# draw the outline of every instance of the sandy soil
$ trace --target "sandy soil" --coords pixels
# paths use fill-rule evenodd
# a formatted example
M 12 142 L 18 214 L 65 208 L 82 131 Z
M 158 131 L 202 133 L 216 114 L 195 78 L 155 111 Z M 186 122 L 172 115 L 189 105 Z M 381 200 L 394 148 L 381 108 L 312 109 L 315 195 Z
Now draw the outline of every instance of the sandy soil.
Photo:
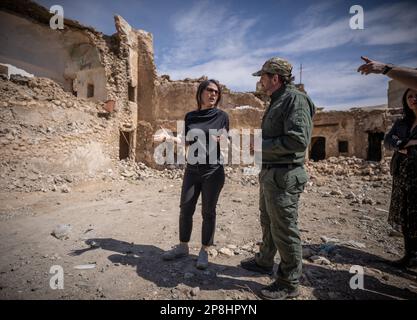
M 160 255 L 178 241 L 178 209 L 181 179 L 151 178 L 143 181 L 89 182 L 72 187 L 71 192 L 0 193 L 0 299 L 250 299 L 259 299 L 257 293 L 262 286 L 270 283 L 272 279 L 239 268 L 240 260 L 252 256 L 261 237 L 258 213 L 258 185 L 241 185 L 239 178 L 227 180 L 219 202 L 215 245 L 208 270 L 202 271 L 195 268 L 200 241 L 201 219 L 200 204 L 195 214 L 190 256 L 173 262 L 163 262 Z M 402 254 L 402 238 L 391 231 L 386 222 L 390 191 L 390 181 L 366 182 L 357 177 L 335 179 L 324 176 L 319 182 L 308 186 L 301 199 L 299 215 L 303 244 L 304 264 L 300 299 L 417 299 L 417 273 L 413 270 L 398 270 L 387 265 L 385 259 L 398 259 Z M 364 289 L 352 290 L 348 284 L 353 274 L 349 272 L 353 264 L 364 267 Z M 62 266 L 64 273 L 64 288 L 54 290 L 50 288 L 51 268 L 55 265 Z M 60 240 L 50 234 L 59 224 L 68 224 L 72 227 L 66 238 Z M 347 194 L 364 194 L 373 201 L 367 204 L 353 203 Z M 73 267 L 94 263 L 94 269 L 78 270 Z

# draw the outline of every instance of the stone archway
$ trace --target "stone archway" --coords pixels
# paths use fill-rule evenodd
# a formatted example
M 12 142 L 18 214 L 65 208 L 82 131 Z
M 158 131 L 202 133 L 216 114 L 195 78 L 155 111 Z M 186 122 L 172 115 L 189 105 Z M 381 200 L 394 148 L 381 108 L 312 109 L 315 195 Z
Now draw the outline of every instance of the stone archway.
M 326 157 L 326 138 L 324 137 L 313 137 L 311 143 L 310 153 L 310 157 L 309 158 L 314 161 L 324 160 Z
M 382 157 L 382 142 L 384 138 L 384 133 L 382 132 L 368 132 L 368 147 L 367 160 L 370 161 L 381 161 Z

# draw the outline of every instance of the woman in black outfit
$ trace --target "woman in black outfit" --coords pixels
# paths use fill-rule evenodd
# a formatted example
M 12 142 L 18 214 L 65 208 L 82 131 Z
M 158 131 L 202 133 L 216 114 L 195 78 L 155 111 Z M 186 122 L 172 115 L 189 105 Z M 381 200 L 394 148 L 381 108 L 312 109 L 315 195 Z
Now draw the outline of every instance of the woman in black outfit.
M 197 110 L 187 113 L 185 117 L 185 133 L 186 143 L 188 147 L 187 164 L 184 175 L 181 193 L 179 225 L 179 244 L 163 254 L 163 260 L 172 260 L 189 255 L 188 243 L 191 237 L 193 218 L 197 201 L 201 192 L 202 198 L 202 235 L 201 239 L 202 245 L 197 262 L 197 268 L 205 270 L 208 266 L 208 247 L 212 245 L 215 231 L 216 211 L 217 202 L 225 181 L 225 175 L 220 152 L 219 136 L 208 130 L 213 129 L 220 131 L 229 129 L 229 121 L 227 113 L 217 108 L 219 102 L 221 98 L 221 88 L 216 80 L 206 80 L 199 84 L 196 96 L 197 104 Z
M 394 266 L 404 268 L 417 265 L 417 203 L 416 199 L 417 195 L 417 90 L 407 89 L 402 98 L 403 110 L 404 117 L 396 121 L 389 133 L 385 136 L 384 143 L 387 149 L 395 151 L 391 161 L 391 172 L 393 180 L 391 199 L 388 221 L 393 228 L 403 233 L 405 254 L 403 258 L 390 262 Z

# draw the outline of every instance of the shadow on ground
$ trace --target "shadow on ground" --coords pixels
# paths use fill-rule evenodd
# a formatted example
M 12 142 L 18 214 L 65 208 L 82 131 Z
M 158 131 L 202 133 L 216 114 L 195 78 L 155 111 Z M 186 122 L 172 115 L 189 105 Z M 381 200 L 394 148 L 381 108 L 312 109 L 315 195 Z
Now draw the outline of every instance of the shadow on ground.
M 401 288 L 393 285 L 393 281 L 388 282 L 391 276 L 402 277 L 410 281 L 411 284 L 415 283 L 417 272 L 410 269 L 401 269 L 395 268 L 389 265 L 388 260 L 383 258 L 361 250 L 342 245 L 330 244 L 323 244 L 319 245 L 310 245 L 303 247 L 309 249 L 319 255 L 324 255 L 330 262 L 347 265 L 354 265 L 364 267 L 364 290 L 357 289 L 352 291 L 349 284 L 351 279 L 355 274 L 348 271 L 333 270 L 314 264 L 304 264 L 304 270 L 303 285 L 314 287 L 314 295 L 320 299 L 387 299 L 417 299 L 417 294 L 407 288 Z M 380 273 L 385 273 L 385 280 L 381 281 L 368 273 L 366 268 L 371 268 L 373 274 Z
M 255 294 L 264 286 L 260 283 L 238 278 L 247 277 L 257 277 L 258 275 L 238 267 L 218 264 L 210 262 L 208 270 L 199 270 L 195 267 L 197 256 L 192 254 L 187 257 L 172 261 L 162 261 L 162 255 L 164 250 L 152 245 L 148 245 L 134 244 L 110 238 L 95 238 L 86 240 L 86 244 L 91 246 L 90 248 L 75 250 L 70 253 L 70 255 L 80 255 L 88 251 L 99 249 L 116 252 L 107 258 L 113 263 L 118 263 L 135 267 L 138 275 L 144 279 L 151 281 L 159 287 L 169 288 L 173 288 L 181 284 L 191 287 L 198 287 L 202 290 L 237 290 L 244 291 Z
M 259 282 L 239 278 L 266 276 L 247 271 L 237 266 L 222 265 L 210 262 L 209 268 L 205 271 L 197 270 L 195 266 L 197 256 L 193 255 L 178 260 L 166 262 L 161 257 L 164 250 L 152 245 L 135 244 L 110 238 L 94 238 L 85 241 L 89 248 L 71 251 L 70 255 L 80 255 L 88 251 L 99 249 L 116 252 L 107 257 L 112 262 L 135 267 L 138 276 L 152 282 L 159 287 L 168 288 L 173 288 L 181 284 L 191 287 L 198 287 L 202 290 L 236 290 L 245 291 L 256 295 L 263 286 Z M 314 264 L 304 264 L 301 285 L 313 288 L 313 295 L 319 299 L 353 299 L 357 300 L 370 299 L 417 299 L 417 294 L 407 289 L 400 288 L 390 284 L 382 282 L 378 279 L 365 273 L 364 278 L 364 290 L 352 290 L 349 284 L 353 274 L 343 270 L 333 270 Z M 366 252 L 348 247 L 335 245 L 329 249 L 328 245 L 326 255 L 331 262 L 355 265 L 372 268 L 397 276 L 407 277 L 411 280 L 416 273 L 410 270 L 402 271 L 389 266 L 384 259 Z M 310 245 L 306 247 L 318 253 L 323 249 L 323 245 Z

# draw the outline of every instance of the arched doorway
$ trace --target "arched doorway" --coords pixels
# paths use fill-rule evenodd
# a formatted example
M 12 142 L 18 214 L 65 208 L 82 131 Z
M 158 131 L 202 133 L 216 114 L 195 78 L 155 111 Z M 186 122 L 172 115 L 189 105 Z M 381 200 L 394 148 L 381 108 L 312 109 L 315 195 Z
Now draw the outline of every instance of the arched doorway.
M 326 141 L 325 137 L 313 137 L 311 143 L 310 155 L 310 159 L 314 161 L 324 160 L 326 157 Z
M 384 133 L 382 132 L 368 132 L 368 151 L 367 160 L 370 161 L 381 161 L 382 157 L 382 142 L 384 138 Z

